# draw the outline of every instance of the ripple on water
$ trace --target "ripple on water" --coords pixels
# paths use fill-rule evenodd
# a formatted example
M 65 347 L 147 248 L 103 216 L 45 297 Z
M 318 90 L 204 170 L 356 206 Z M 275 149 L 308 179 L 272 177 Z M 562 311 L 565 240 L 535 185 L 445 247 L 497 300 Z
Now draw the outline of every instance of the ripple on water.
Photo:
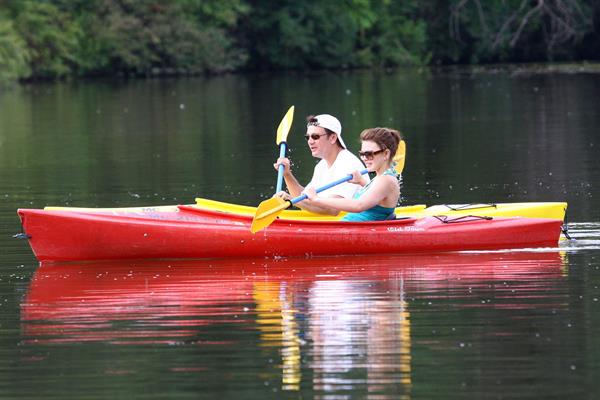
M 561 250 L 572 252 L 576 251 L 593 250 L 600 250 L 600 222 L 583 222 L 581 223 L 568 223 L 568 232 L 570 240 L 561 241 Z

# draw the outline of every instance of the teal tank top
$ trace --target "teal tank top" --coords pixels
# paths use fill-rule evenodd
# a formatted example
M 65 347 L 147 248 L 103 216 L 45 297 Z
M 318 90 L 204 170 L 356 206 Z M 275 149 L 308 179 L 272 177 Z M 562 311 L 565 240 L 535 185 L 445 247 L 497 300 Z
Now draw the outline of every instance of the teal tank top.
M 377 205 L 371 208 L 358 213 L 348 213 L 340 220 L 350 222 L 355 222 L 374 221 L 385 220 L 394 212 L 395 208 L 385 207 Z M 375 178 L 355 194 L 354 199 L 358 198 L 366 192 L 371 184 L 377 178 Z M 390 175 L 399 178 L 394 168 L 394 164 L 384 172 L 384 175 Z

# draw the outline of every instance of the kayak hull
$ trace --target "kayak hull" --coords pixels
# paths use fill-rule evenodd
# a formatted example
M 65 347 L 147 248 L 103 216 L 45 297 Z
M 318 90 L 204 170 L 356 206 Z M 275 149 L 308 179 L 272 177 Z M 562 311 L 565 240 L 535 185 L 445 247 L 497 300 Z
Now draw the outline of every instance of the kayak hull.
M 196 209 L 188 206 L 180 206 L 178 212 L 122 212 L 118 214 L 20 209 L 18 213 L 34 254 L 41 261 L 105 260 L 120 259 L 280 257 L 301 257 L 366 254 L 389 254 L 473 250 L 486 250 L 543 247 L 557 247 L 563 221 L 551 219 L 501 218 L 485 219 L 474 217 L 447 219 L 435 217 L 413 218 L 385 221 L 355 223 L 334 221 L 296 221 L 276 220 L 271 226 L 256 234 L 250 233 L 251 217 Z

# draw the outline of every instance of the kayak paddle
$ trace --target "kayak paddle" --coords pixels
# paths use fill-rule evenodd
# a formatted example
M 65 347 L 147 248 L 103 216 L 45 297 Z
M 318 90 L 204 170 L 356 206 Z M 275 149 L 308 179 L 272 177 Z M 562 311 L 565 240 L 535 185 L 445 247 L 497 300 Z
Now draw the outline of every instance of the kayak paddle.
M 299 202 L 309 198 L 305 193 L 290 200 L 285 200 L 277 196 L 261 202 L 257 208 L 251 227 L 251 232 L 255 233 L 269 226 L 278 216 L 282 211 Z M 321 192 L 352 179 L 352 173 L 346 176 L 316 189 L 317 193 Z M 369 171 L 366 169 L 360 171 L 360 175 L 365 174 Z
M 285 157 L 287 146 L 287 137 L 293 121 L 294 106 L 291 106 L 280 123 L 277 130 L 276 144 L 280 146 L 280 153 L 279 157 L 281 158 Z M 278 169 L 278 173 L 276 189 L 276 193 L 280 192 L 283 187 L 283 176 L 284 166 L 280 165 Z
M 401 174 L 405 165 L 406 147 L 404 140 L 401 140 L 398 145 L 398 147 L 393 159 L 396 163 L 395 169 L 398 174 Z

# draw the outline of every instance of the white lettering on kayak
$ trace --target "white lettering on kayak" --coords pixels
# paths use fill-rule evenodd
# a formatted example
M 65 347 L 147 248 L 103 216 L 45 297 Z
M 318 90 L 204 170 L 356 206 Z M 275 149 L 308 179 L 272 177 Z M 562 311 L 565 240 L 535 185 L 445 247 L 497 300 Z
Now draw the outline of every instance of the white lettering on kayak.
M 406 227 L 389 227 L 386 229 L 390 232 L 406 232 L 410 231 L 415 232 L 420 231 L 424 231 L 425 229 L 421 227 L 408 226 Z

